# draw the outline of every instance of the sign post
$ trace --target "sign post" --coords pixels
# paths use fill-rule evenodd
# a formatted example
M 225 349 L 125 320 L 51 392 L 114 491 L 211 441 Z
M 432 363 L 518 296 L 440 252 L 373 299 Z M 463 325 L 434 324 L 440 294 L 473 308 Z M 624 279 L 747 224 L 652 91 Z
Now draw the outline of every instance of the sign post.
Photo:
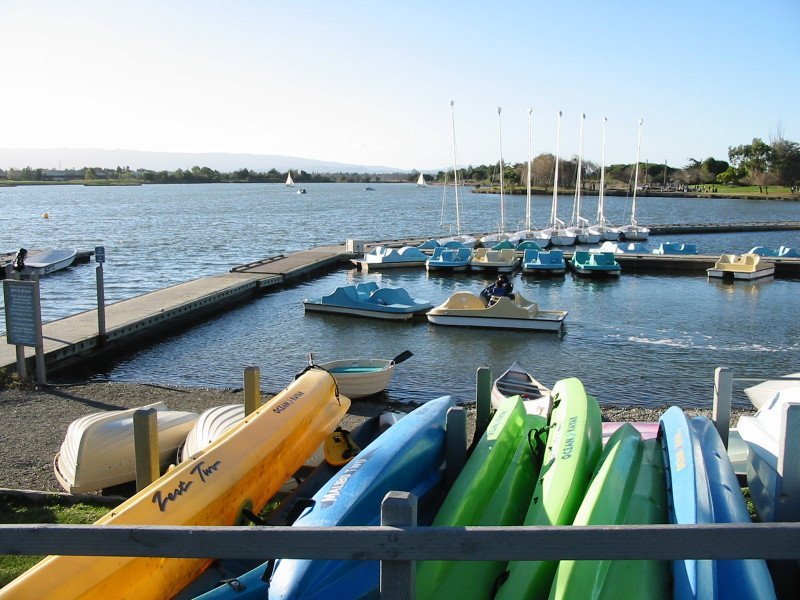
M 3 286 L 7 339 L 7 343 L 16 345 L 17 371 L 21 378 L 26 378 L 24 346 L 34 347 L 36 352 L 36 365 L 37 383 L 46 384 L 46 377 L 44 361 L 41 310 L 38 278 L 30 281 L 16 280 L 3 280 Z
M 98 343 L 101 347 L 105 345 L 106 330 L 104 290 L 103 267 L 105 260 L 105 250 L 104 246 L 97 246 L 95 249 L 95 260 L 97 264 L 96 271 L 97 302 L 98 308 Z

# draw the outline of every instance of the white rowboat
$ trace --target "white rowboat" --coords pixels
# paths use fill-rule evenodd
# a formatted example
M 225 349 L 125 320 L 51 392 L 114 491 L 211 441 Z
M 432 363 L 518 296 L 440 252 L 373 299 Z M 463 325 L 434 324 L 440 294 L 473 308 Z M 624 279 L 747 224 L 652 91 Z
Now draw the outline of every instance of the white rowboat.
M 388 386 L 392 377 L 395 365 L 412 356 L 411 351 L 405 351 L 393 359 L 389 360 L 383 359 L 348 359 L 332 361 L 314 365 L 329 372 L 334 377 L 340 393 L 352 399 L 362 398 L 380 393 Z M 313 364 L 313 356 L 310 356 L 310 363 Z

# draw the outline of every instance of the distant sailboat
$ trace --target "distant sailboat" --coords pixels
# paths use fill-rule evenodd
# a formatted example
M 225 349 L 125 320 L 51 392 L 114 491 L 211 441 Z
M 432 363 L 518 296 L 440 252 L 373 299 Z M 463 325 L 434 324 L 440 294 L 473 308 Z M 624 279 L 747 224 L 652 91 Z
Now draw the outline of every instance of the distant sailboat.
M 528 150 L 527 173 L 527 185 L 526 212 L 524 229 L 515 233 L 509 240 L 513 243 L 518 244 L 525 241 L 531 240 L 544 249 L 550 244 L 550 234 L 542 230 L 533 229 L 531 215 L 532 204 L 531 193 L 531 176 L 532 164 L 531 131 L 532 109 L 528 107 Z
M 481 242 L 485 245 L 492 245 L 509 239 L 510 236 L 505 232 L 505 211 L 504 188 L 504 169 L 502 145 L 501 106 L 497 110 L 498 115 L 500 156 L 499 161 L 500 183 L 500 221 L 498 225 L 498 232 L 481 237 Z
M 637 222 L 635 217 L 636 205 L 636 200 L 638 184 L 641 138 L 641 134 L 643 119 L 639 118 L 639 128 L 637 146 L 637 152 L 633 193 L 630 224 L 620 227 L 620 232 L 623 239 L 633 241 L 643 241 L 648 239 L 650 231 L 648 227 L 640 226 Z
M 422 187 L 427 186 L 424 176 L 421 172 L 417 181 L 417 186 Z
M 461 235 L 460 203 L 458 194 L 457 155 L 457 151 L 455 131 L 454 106 L 454 101 L 451 100 L 450 104 L 451 110 L 452 138 L 453 142 L 454 176 L 455 205 L 456 217 L 456 235 L 436 240 L 442 245 L 450 241 L 458 242 L 469 248 L 473 248 L 477 241 L 474 237 L 466 234 Z
M 601 163 L 601 170 L 600 185 L 598 201 L 596 222 L 595 227 L 601 232 L 602 240 L 613 241 L 617 241 L 621 231 L 606 220 L 604 213 L 604 202 L 605 196 L 604 192 L 605 180 L 605 140 L 607 117 L 603 117 L 602 140 Z
M 552 201 L 550 223 L 545 231 L 551 235 L 551 244 L 557 246 L 567 246 L 575 244 L 576 236 L 565 227 L 565 223 L 557 217 L 558 191 L 559 163 L 560 139 L 560 125 L 562 112 L 558 110 L 557 133 L 557 139 L 555 159 L 554 180 L 553 197 Z
M 291 171 L 289 171 L 287 175 L 287 178 L 285 184 L 287 186 L 293 187 L 294 186 L 294 182 L 291 175 Z

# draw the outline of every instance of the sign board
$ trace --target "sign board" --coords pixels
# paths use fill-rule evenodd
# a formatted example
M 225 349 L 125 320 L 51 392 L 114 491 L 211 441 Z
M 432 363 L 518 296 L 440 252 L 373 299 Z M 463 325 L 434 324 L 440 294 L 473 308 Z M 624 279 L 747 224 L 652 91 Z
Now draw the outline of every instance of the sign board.
M 36 347 L 40 346 L 41 320 L 41 312 L 38 291 L 38 281 L 4 280 L 3 285 L 7 339 L 7 343 L 16 345 Z
M 95 260 L 96 263 L 105 263 L 105 246 L 96 246 L 94 250 Z

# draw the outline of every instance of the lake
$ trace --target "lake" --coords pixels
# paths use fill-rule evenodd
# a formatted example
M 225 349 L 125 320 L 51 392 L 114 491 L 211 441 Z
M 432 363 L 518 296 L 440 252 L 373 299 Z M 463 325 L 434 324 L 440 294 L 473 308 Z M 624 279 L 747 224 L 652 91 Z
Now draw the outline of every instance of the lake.
M 736 377 L 763 377 L 798 371 L 798 281 L 780 279 L 724 284 L 700 276 L 622 275 L 619 281 L 593 282 L 567 276 L 559 280 L 538 280 L 516 274 L 515 288 L 545 308 L 569 310 L 565 335 L 435 327 L 426 322 L 386 323 L 336 316 L 303 314 L 302 298 L 323 295 L 346 283 L 374 280 L 382 286 L 405 287 L 416 297 L 442 303 L 455 289 L 481 289 L 487 281 L 479 275 L 432 277 L 422 270 L 375 274 L 343 269 L 263 297 L 111 363 L 97 364 L 93 379 L 211 387 L 241 387 L 243 366 L 259 365 L 264 389 L 278 391 L 305 365 L 306 352 L 313 352 L 319 361 L 359 356 L 390 358 L 408 348 L 416 355 L 398 367 L 387 395 L 390 400 L 419 402 L 448 392 L 465 401 L 474 397 L 475 368 L 486 365 L 497 375 L 517 359 L 547 386 L 563 377 L 576 376 L 604 403 L 709 405 L 715 366 L 731 366 Z M 194 278 L 224 272 L 238 264 L 352 238 L 369 240 L 443 235 L 442 218 L 452 224 L 452 189 L 398 184 L 372 184 L 373 192 L 355 184 L 305 184 L 307 195 L 277 184 L 128 186 L 124 187 L 47 186 L 0 188 L 0 251 L 61 247 L 89 250 L 100 244 L 106 246 L 106 298 L 109 303 Z M 653 198 L 637 198 L 637 220 L 647 224 L 800 220 L 800 202 Z M 94 265 L 79 265 L 42 280 L 43 317 L 48 321 L 95 307 Z M 664 241 L 695 242 L 702 253 L 743 252 L 754 246 L 800 246 L 800 231 L 651 237 L 650 247 Z M 498 196 L 472 194 L 463 190 L 462 231 L 492 231 L 499 218 Z M 525 196 L 506 197 L 506 224 L 509 231 L 523 226 Z M 606 214 L 616 225 L 629 220 L 630 198 L 608 197 Z M 534 220 L 542 225 L 549 216 L 551 197 L 534 197 Z M 572 198 L 559 199 L 559 215 L 568 221 Z M 584 214 L 594 215 L 596 196 L 584 200 Z M 749 384 L 736 383 L 736 401 L 743 402 L 740 388 Z

